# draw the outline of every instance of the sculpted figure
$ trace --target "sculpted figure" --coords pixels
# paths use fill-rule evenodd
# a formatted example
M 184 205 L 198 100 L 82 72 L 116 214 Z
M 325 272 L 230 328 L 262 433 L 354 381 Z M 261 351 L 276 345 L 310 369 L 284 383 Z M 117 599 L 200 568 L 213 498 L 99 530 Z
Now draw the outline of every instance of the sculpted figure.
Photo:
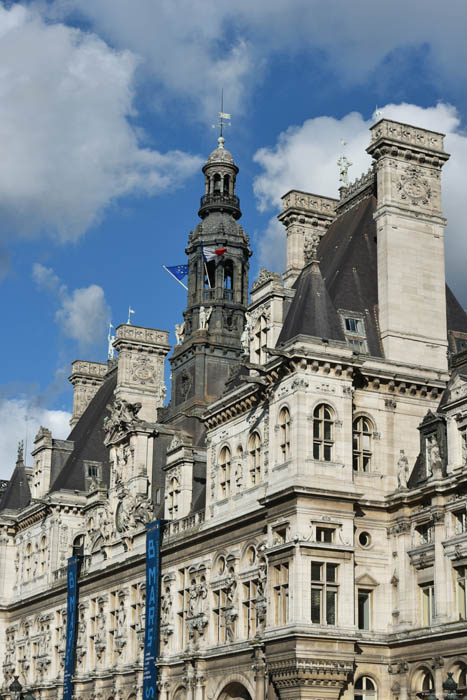
M 212 313 L 212 306 L 207 309 L 202 305 L 199 310 L 199 329 L 203 330 L 207 330 L 210 317 Z
M 249 352 L 250 325 L 250 317 L 247 312 L 245 315 L 245 324 L 244 329 L 241 336 L 241 342 L 244 352 L 244 354 L 248 354 Z
M 185 324 L 184 322 L 180 324 L 175 324 L 175 328 L 176 344 L 179 345 L 183 342 L 184 338 L 185 330 Z
M 431 464 L 432 476 L 435 478 L 442 478 L 442 460 L 439 446 L 436 440 L 431 448 Z
M 398 468 L 398 475 L 397 473 L 398 481 L 398 488 L 407 488 L 407 484 L 409 476 L 409 469 L 408 460 L 403 449 L 400 449 L 400 456 L 397 464 Z

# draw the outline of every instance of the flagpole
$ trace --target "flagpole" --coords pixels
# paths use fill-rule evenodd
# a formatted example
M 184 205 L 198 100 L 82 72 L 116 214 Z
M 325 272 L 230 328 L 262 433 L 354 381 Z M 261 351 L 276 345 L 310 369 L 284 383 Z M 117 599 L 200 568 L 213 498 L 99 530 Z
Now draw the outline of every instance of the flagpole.
M 165 265 L 161 265 L 182 287 L 187 291 L 188 291 L 188 287 L 171 272 Z

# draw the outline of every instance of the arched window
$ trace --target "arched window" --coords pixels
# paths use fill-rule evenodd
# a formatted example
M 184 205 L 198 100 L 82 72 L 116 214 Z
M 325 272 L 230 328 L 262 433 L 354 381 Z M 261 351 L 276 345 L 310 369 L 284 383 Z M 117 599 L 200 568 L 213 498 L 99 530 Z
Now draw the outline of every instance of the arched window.
M 219 492 L 220 498 L 225 498 L 230 495 L 231 487 L 231 450 L 227 447 L 223 447 L 220 453 L 219 460 Z
M 228 300 L 232 300 L 233 296 L 233 265 L 232 261 L 228 260 L 224 263 L 223 272 L 224 270 L 224 278 L 223 282 L 224 292 L 224 298 Z
M 466 689 L 467 687 L 467 669 L 466 667 L 462 667 L 459 674 L 458 679 L 458 683 L 459 689 Z
M 354 688 L 354 700 L 377 700 L 377 693 L 376 686 L 373 680 L 366 676 L 361 676 L 356 682 Z
M 73 556 L 79 555 L 83 555 L 84 551 L 84 535 L 81 534 L 74 538 L 72 548 L 72 552 Z
M 230 180 L 229 175 L 224 175 L 223 187 L 224 195 L 228 195 L 227 196 L 230 194 L 229 189 Z
M 253 432 L 248 441 L 249 464 L 250 484 L 255 485 L 260 482 L 261 472 L 261 440 L 260 436 L 257 432 Z
M 214 189 L 214 194 L 220 194 L 221 192 L 221 178 L 220 174 L 216 173 L 214 176 L 214 183 L 213 181 Z
M 168 500 L 168 513 L 170 518 L 175 519 L 177 516 L 179 508 L 179 498 L 180 490 L 179 483 L 177 478 L 173 477 L 169 482 L 167 498 Z
M 372 449 L 373 427 L 369 419 L 361 416 L 353 420 L 353 471 L 368 472 L 371 470 Z
M 314 409 L 313 416 L 313 458 L 317 460 L 326 461 L 332 461 L 333 456 L 334 434 L 334 412 L 330 407 L 324 404 L 320 404 Z
M 286 460 L 290 458 L 290 414 L 289 409 L 285 407 L 281 409 L 279 416 L 280 442 L 280 450 L 283 460 Z
M 268 343 L 268 333 L 267 320 L 263 314 L 258 320 L 255 326 L 253 339 L 254 361 L 259 364 L 264 364 L 267 360 L 266 348 Z
M 423 678 L 422 677 L 421 690 L 424 691 L 430 691 L 434 689 L 434 685 L 433 678 L 432 674 L 429 672 L 425 672 Z

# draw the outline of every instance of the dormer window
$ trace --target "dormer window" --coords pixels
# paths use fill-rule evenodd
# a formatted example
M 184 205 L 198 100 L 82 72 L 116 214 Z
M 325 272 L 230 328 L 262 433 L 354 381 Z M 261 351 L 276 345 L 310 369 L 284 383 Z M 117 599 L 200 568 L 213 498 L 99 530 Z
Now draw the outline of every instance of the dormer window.
M 364 353 L 368 352 L 366 337 L 364 317 L 357 314 L 342 311 L 341 316 L 345 337 L 348 345 L 355 351 Z

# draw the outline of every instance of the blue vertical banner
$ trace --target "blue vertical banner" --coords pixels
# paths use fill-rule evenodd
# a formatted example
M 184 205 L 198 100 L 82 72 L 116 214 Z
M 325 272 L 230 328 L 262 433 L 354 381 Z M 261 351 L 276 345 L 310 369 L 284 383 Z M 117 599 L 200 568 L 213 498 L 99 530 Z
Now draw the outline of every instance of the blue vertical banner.
M 81 556 L 77 555 L 68 558 L 67 573 L 67 615 L 66 638 L 66 646 L 64 670 L 63 700 L 72 700 L 72 679 L 74 671 L 75 657 L 76 631 L 76 625 L 78 594 L 78 579 Z
M 157 680 L 158 670 L 155 664 L 159 652 L 160 612 L 160 561 L 162 521 L 158 520 L 146 525 L 147 532 L 146 537 L 146 604 L 143 679 L 143 700 L 155 700 L 157 696 Z

